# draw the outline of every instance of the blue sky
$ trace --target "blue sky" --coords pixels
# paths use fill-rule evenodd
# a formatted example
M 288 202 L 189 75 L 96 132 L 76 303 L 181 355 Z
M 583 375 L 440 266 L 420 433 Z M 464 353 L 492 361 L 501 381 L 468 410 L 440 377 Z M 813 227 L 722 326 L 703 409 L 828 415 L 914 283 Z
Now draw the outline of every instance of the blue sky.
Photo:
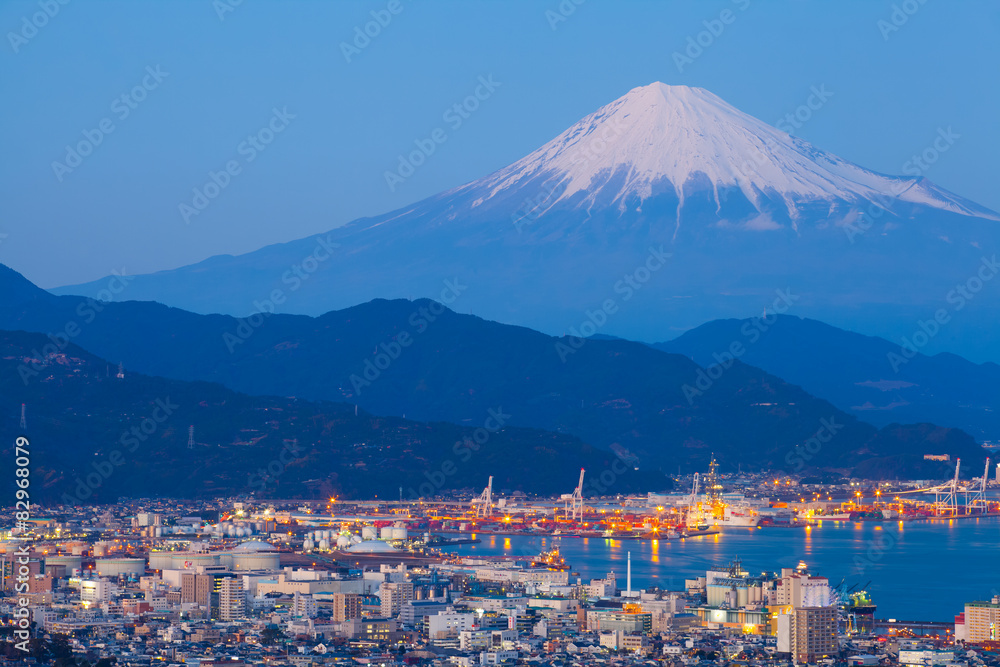
M 767 1 L 628 2 L 414 1 L 324 2 L 201 0 L 178 2 L 38 0 L 0 4 L 0 74 L 5 100 L 0 138 L 0 197 L 4 203 L 0 259 L 45 288 L 85 281 L 119 270 L 142 273 L 189 264 L 216 254 L 236 254 L 326 230 L 361 216 L 379 214 L 484 175 L 528 153 L 580 118 L 637 86 L 659 81 L 705 87 L 742 110 L 773 124 L 806 101 L 814 85 L 834 93 L 795 133 L 825 149 L 874 170 L 895 174 L 948 126 L 961 137 L 925 174 L 939 185 L 996 210 L 1000 208 L 996 161 L 1000 140 L 996 114 L 1000 104 L 1000 4 L 993 2 Z M 397 166 L 398 155 L 446 124 L 442 115 L 491 75 L 500 85 L 411 176 L 390 192 L 383 174 Z M 232 161 L 239 168 L 203 210 L 185 220 L 178 208 Z M 345 57 L 343 47 L 371 20 L 374 11 L 387 23 L 370 42 Z M 70 171 L 53 165 L 66 162 L 66 146 L 88 141 L 83 133 L 102 141 Z M 674 56 L 700 35 L 705 48 L 679 69 Z M 271 126 L 274 140 L 259 151 L 245 140 Z M 52 16 L 36 31 L 24 26 L 47 5 Z

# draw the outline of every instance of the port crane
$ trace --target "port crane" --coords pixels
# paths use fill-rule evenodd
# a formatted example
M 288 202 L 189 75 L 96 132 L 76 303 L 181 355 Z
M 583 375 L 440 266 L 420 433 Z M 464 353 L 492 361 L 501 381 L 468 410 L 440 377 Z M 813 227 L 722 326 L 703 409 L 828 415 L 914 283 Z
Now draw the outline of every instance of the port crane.
M 978 488 L 966 489 L 966 503 L 967 513 L 971 513 L 977 509 L 981 509 L 984 513 L 988 512 L 988 501 L 986 497 L 986 489 L 988 481 L 991 460 L 987 457 L 983 476 L 979 480 Z
M 488 518 L 492 513 L 492 492 L 493 476 L 490 476 L 486 487 L 480 495 L 471 501 L 472 508 L 476 510 L 476 514 L 477 518 Z
M 584 509 L 583 496 L 583 486 L 585 469 L 581 468 L 579 482 L 577 486 L 571 494 L 562 494 L 559 499 L 565 502 L 565 514 L 575 521 L 583 518 Z
M 691 494 L 686 505 L 684 516 L 684 526 L 690 525 L 690 519 L 691 509 L 695 506 L 699 494 L 700 480 L 700 476 L 698 472 L 694 473 Z
M 899 492 L 899 495 L 908 494 L 934 494 L 935 498 L 933 505 L 935 516 L 959 516 L 959 511 L 962 507 L 966 513 L 972 513 L 975 509 L 988 510 L 988 501 L 986 497 L 986 488 L 988 481 L 990 461 L 988 457 L 982 478 L 975 478 L 969 486 L 961 485 L 959 480 L 961 459 L 956 459 L 955 475 L 946 484 L 925 488 Z M 964 506 L 959 505 L 959 494 L 964 494 Z
M 958 485 L 961 459 L 959 457 L 956 461 L 956 465 L 954 477 L 950 483 L 939 487 L 935 487 L 935 513 L 949 513 L 957 516 L 958 512 L 958 493 L 959 489 Z

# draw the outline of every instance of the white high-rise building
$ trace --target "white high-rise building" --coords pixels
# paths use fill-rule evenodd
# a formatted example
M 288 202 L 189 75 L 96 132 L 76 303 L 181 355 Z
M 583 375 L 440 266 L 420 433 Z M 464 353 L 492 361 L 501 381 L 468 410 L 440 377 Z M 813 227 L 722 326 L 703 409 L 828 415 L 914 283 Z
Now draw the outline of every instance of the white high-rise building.
M 117 590 L 116 584 L 107 579 L 94 579 L 90 580 L 82 580 L 80 586 L 81 601 L 88 606 L 96 606 L 104 602 L 110 601 L 112 596 Z
M 293 600 L 292 617 L 315 618 L 317 614 L 317 605 L 312 595 L 295 592 Z
M 240 578 L 236 577 L 220 579 L 218 596 L 219 602 L 219 619 L 223 621 L 231 621 L 246 618 L 246 595 Z

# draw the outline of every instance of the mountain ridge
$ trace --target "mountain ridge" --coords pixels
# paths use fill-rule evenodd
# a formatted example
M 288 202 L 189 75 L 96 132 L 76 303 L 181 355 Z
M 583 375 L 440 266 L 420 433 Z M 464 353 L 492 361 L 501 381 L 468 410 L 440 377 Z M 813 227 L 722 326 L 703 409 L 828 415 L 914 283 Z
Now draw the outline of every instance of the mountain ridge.
M 497 405 L 510 415 L 509 425 L 566 434 L 627 460 L 640 462 L 642 470 L 701 470 L 712 450 L 731 467 L 798 469 L 800 447 L 828 422 L 837 424 L 838 445 L 809 458 L 808 467 L 850 470 L 863 460 L 900 457 L 890 465 L 876 467 L 903 476 L 922 470 L 921 457 L 947 443 L 950 453 L 976 459 L 982 451 L 968 435 L 956 429 L 909 425 L 887 435 L 772 375 L 737 361 L 705 388 L 698 384 L 706 371 L 685 356 L 663 352 L 633 341 L 556 338 L 522 327 L 501 324 L 456 313 L 432 301 L 377 300 L 317 317 L 277 314 L 251 321 L 219 315 L 197 315 L 149 302 L 111 302 L 72 338 L 105 358 L 123 361 L 125 369 L 187 381 L 212 381 L 247 394 L 354 403 L 375 414 L 475 427 Z M 23 307 L 0 310 L 0 328 L 50 332 L 74 319 L 81 298 L 44 295 Z M 47 375 L 49 364 L 28 367 L 32 384 Z M 684 388 L 698 385 L 701 392 L 693 401 Z
M 445 280 L 461 280 L 471 287 L 452 308 L 558 335 L 580 322 L 581 314 L 613 295 L 615 282 L 640 269 L 649 248 L 662 246 L 673 258 L 646 283 L 637 298 L 607 323 L 604 333 L 634 340 L 663 340 L 665 331 L 690 329 L 709 320 L 757 314 L 777 288 L 802 294 L 795 314 L 890 338 L 909 335 L 914 325 L 935 312 L 950 289 L 969 280 L 981 260 L 996 253 L 1000 240 L 997 214 L 933 185 L 924 175 L 896 177 L 874 173 L 754 119 L 704 91 L 655 85 L 637 88 L 585 118 L 532 153 L 494 173 L 384 214 L 359 219 L 327 232 L 232 257 L 220 256 L 186 267 L 131 278 L 125 298 L 157 301 L 195 312 L 246 316 L 275 288 L 285 292 L 276 312 L 316 315 L 379 298 L 437 297 Z M 928 351 L 953 350 L 971 358 L 1000 360 L 1000 341 L 985 340 L 976 333 L 1000 318 L 1000 292 L 982 290 L 975 305 L 928 343 Z M 105 285 L 105 280 L 53 290 L 57 294 L 95 294 Z M 310 267 L 300 278 L 287 272 Z M 700 111 L 679 113 L 692 104 Z
M 702 365 L 718 363 L 718 355 L 725 353 L 734 341 L 744 343 L 740 360 L 777 376 L 831 402 L 850 414 L 881 428 L 895 422 L 926 420 L 945 426 L 961 428 L 981 441 L 1000 441 L 1000 417 L 993 408 L 1000 400 L 1000 366 L 993 362 L 975 363 L 952 353 L 924 354 L 917 352 L 902 364 L 902 345 L 881 338 L 844 330 L 807 318 L 777 314 L 764 332 L 751 340 L 748 336 L 753 320 L 731 319 L 708 322 L 669 341 L 652 344 L 656 349 L 683 354 Z

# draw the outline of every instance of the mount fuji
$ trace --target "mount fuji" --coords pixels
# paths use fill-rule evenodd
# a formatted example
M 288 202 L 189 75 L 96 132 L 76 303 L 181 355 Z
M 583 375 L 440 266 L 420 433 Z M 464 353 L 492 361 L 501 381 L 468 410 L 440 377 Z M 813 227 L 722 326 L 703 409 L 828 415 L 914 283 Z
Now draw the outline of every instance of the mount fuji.
M 156 301 L 197 312 L 246 316 L 260 309 L 314 315 L 378 298 L 427 297 L 445 301 L 454 309 L 555 334 L 592 331 L 635 339 L 662 340 L 714 318 L 757 316 L 777 309 L 894 340 L 910 336 L 942 307 L 954 316 L 928 340 L 924 352 L 946 349 L 980 359 L 1000 359 L 1000 344 L 976 334 L 1000 318 L 1000 284 L 990 285 L 982 272 L 997 250 L 1000 233 L 998 214 L 941 188 L 919 175 L 891 176 L 872 172 L 746 115 L 704 89 L 655 83 L 635 89 L 586 117 L 532 153 L 497 172 L 384 215 L 356 220 L 325 234 L 271 246 L 240 256 L 218 256 L 178 269 L 133 277 L 119 298 Z M 951 293 L 978 275 L 982 282 L 963 308 L 952 306 Z M 108 285 L 106 280 L 56 289 L 56 293 L 95 296 Z

